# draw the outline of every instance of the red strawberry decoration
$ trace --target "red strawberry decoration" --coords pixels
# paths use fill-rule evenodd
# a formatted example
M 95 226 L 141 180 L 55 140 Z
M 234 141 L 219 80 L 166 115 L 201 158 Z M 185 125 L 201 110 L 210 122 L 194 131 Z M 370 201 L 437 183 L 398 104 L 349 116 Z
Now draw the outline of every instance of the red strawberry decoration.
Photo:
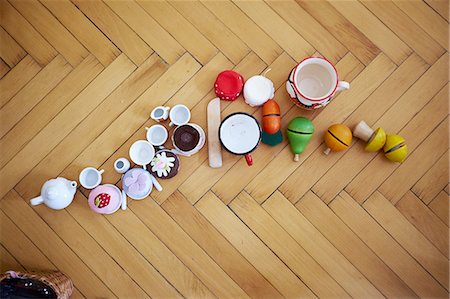
M 109 205 L 111 196 L 109 194 L 105 193 L 101 193 L 96 197 L 94 201 L 95 205 L 99 208 L 102 208 L 108 205 Z

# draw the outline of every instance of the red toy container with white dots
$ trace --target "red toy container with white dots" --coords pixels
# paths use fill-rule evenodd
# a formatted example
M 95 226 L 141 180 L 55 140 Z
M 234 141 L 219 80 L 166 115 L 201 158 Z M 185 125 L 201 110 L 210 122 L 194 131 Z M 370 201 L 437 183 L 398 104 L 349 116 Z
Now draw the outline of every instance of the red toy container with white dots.
M 126 208 L 126 196 L 125 192 L 120 190 L 117 186 L 110 184 L 105 184 L 98 186 L 91 191 L 88 198 L 88 203 L 90 207 L 94 212 L 102 214 L 111 214 L 115 212 L 121 207 L 124 211 Z

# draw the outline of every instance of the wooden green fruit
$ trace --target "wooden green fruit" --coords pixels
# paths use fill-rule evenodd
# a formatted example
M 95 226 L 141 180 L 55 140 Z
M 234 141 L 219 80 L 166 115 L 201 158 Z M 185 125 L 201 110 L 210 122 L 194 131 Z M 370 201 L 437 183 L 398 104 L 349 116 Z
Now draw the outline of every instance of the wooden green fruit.
M 303 153 L 314 132 L 314 126 L 312 122 L 308 119 L 304 117 L 297 117 L 291 120 L 286 131 L 287 137 L 289 141 L 291 149 L 294 154 L 294 161 L 299 161 L 299 154 Z

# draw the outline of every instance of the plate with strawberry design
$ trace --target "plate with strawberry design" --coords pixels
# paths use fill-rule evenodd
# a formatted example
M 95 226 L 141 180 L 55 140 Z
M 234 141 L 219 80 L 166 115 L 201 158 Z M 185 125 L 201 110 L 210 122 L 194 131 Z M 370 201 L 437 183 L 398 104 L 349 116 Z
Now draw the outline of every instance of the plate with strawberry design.
M 120 190 L 117 186 L 110 184 L 105 184 L 98 186 L 91 191 L 88 198 L 88 203 L 90 207 L 94 212 L 102 214 L 111 214 L 117 211 L 121 206 L 124 211 L 126 208 L 126 197 L 125 192 Z

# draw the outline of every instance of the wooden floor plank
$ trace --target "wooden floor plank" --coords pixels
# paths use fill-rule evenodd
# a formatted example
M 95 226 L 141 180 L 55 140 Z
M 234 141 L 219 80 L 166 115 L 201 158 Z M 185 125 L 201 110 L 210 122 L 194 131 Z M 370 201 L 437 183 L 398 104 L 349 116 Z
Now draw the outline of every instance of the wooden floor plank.
M 238 64 L 250 51 L 246 44 L 227 27 L 210 11 L 201 3 L 198 1 L 172 1 L 170 4 L 176 8 L 180 14 L 181 14 L 188 20 L 209 40 L 231 61 L 235 64 Z
M 154 51 L 124 22 L 102 1 L 93 2 L 87 1 L 72 0 L 77 6 L 107 37 L 138 66 L 142 64 Z
M 222 270 L 206 252 L 191 239 L 162 208 L 153 200 L 137 202 L 129 203 L 130 208 L 153 233 L 173 252 L 179 257 L 182 262 L 188 266 L 191 270 L 217 297 L 224 298 L 249 298 L 247 294 Z
M 262 206 L 308 253 L 325 269 L 352 297 L 361 298 L 376 298 L 382 295 L 350 262 L 303 216 L 280 192 L 279 192 L 276 190 Z
M 331 209 L 390 267 L 412 290 L 422 297 L 444 297 L 448 295 L 447 290 L 443 287 L 411 256 L 398 244 L 394 238 L 390 235 L 355 201 L 347 193 L 343 192 L 330 204 Z
M 0 187 L 0 194 L 5 194 L 7 190 L 22 180 L 17 186 L 17 190 L 25 199 L 35 195 L 39 190 L 41 186 L 49 177 L 53 177 L 57 175 L 58 171 L 53 171 L 48 167 L 60 167 L 58 163 L 66 163 L 65 159 L 59 160 L 49 163 L 49 160 L 53 160 L 53 155 L 47 156 L 61 140 L 65 137 L 99 104 L 135 69 L 134 64 L 124 55 L 120 56 L 98 76 L 73 100 L 42 130 L 0 171 L 2 178 L 4 178 L 3 173 L 9 174 Z M 63 152 L 61 157 L 65 156 L 68 152 Z M 69 144 L 70 149 L 72 145 L 72 139 Z M 28 173 L 31 169 L 35 170 Z M 38 166 L 33 169 L 34 165 Z M 44 173 L 48 171 L 46 175 Z
M 420 231 L 434 246 L 438 248 L 445 257 L 449 257 L 449 241 L 448 228 L 447 224 L 442 221 L 413 193 L 409 191 L 402 198 L 395 206 L 403 215 L 408 221 L 414 225 L 416 229 Z
M 449 19 L 449 8 L 448 1 L 444 0 L 423 0 L 438 13 L 440 14 L 440 16 L 444 18 L 448 23 Z
M 10 130 L 36 105 L 73 69 L 62 56 L 58 55 L 45 67 L 19 92 L 0 109 L 0 117 L 2 120 L 2 124 L 0 128 L 0 137 L 2 137 Z
M 83 196 L 81 192 L 77 192 L 74 201 L 67 209 L 70 214 L 99 244 L 102 248 L 107 249 L 108 254 L 127 272 L 146 293 L 153 297 L 176 298 L 182 297 L 164 278 L 116 229 L 101 215 L 96 215 L 94 218 L 91 210 L 87 208 L 87 198 Z
M 448 51 L 450 46 L 448 44 L 449 40 L 449 27 L 447 22 L 438 14 L 423 1 L 394 1 L 395 4 L 420 26 L 434 39 L 443 47 Z
M 218 52 L 217 48 L 204 36 L 170 4 L 166 2 L 153 2 L 137 0 L 138 4 L 166 30 L 187 50 L 203 65 L 207 64 Z M 183 27 L 183 31 L 179 29 Z
M 106 0 L 105 3 L 129 26 L 151 47 L 168 63 L 171 64 L 175 63 L 185 51 L 183 47 L 149 15 L 134 1 L 118 1 Z
M 1 79 L 10 71 L 10 67 L 0 58 L 0 79 Z
M 353 80 L 351 89 L 338 95 L 314 120 L 315 131 L 317 135 L 321 134 L 331 123 L 339 123 L 343 121 L 394 71 L 395 67 L 391 60 L 383 54 L 381 54 Z M 322 138 L 313 138 L 309 143 L 305 151 L 300 157 L 300 162 L 294 162 L 292 153 L 289 146 L 285 147 L 276 158 L 271 161 L 264 170 L 259 173 L 247 186 L 245 189 L 251 196 L 261 202 L 268 198 L 289 176 L 293 172 L 298 168 L 301 164 L 322 142 Z M 299 109 L 299 116 L 303 112 Z
M 338 38 L 336 38 L 318 22 L 300 6 L 293 0 L 283 1 L 267 0 L 267 4 L 282 18 L 308 42 L 323 55 L 332 62 L 336 63 L 349 51 L 341 43 Z
M 366 165 L 370 154 L 364 151 L 358 143 L 356 139 L 353 144 L 346 152 L 340 153 L 332 153 L 328 156 L 323 154 L 325 145 L 319 147 L 307 158 L 303 164 L 299 166 L 280 187 L 279 189 L 291 202 L 295 203 L 310 189 L 317 183 L 316 190 L 320 190 L 320 194 L 324 194 L 324 190 L 332 190 L 336 191 L 335 195 L 349 182 L 351 177 L 355 176 L 359 170 Z M 352 129 L 361 119 L 370 124 L 374 122 L 399 99 L 404 92 L 425 72 L 427 65 L 417 55 L 413 54 L 382 83 L 376 89 L 344 122 L 347 125 Z M 327 202 L 331 201 L 335 197 L 331 195 L 325 197 L 319 196 Z M 376 111 L 372 108 L 376 106 Z
M 388 199 L 383 196 L 378 192 L 376 192 L 362 205 L 368 212 L 394 239 L 413 257 L 443 286 L 448 290 L 449 275 L 447 270 L 448 258 L 445 256 L 424 237 L 389 201 Z M 347 193 L 347 201 L 353 201 Z
M 14 96 L 41 70 L 41 68 L 31 56 L 27 55 L 6 75 L 0 80 L 0 109 Z
M 208 192 L 201 200 L 197 202 L 195 206 L 224 237 L 270 282 L 284 297 L 316 297 L 302 282 L 261 240 L 224 205 L 212 192 Z
M 112 226 L 114 226 L 139 252 L 147 260 L 180 292 L 184 297 L 191 298 L 210 298 L 214 297 L 213 293 L 196 277 L 186 265 L 182 263 L 176 255 L 168 249 L 148 227 L 134 214 L 131 209 L 126 211 L 121 211 L 112 215 L 106 215 L 106 218 Z
M 415 151 L 410 154 L 409 158 L 396 169 L 383 183 L 378 190 L 393 203 L 397 203 L 400 199 L 420 178 L 448 149 L 448 140 L 446 140 L 446 136 L 448 136 L 448 116 L 424 141 Z
M 43 67 L 52 61 L 58 53 L 20 13 L 7 1 L 0 1 L 0 24 L 20 45 L 30 55 Z
M 78 10 L 76 6 L 68 0 L 55 1 L 51 0 L 39 0 L 73 35 L 77 39 L 83 44 L 86 49 L 92 53 L 105 67 L 112 63 L 120 53 L 119 49 L 93 24 L 90 21 L 82 12 Z
M 105 285 L 66 244 L 33 210 L 13 189 L 0 202 L 0 209 L 11 218 L 21 230 L 26 232 L 28 237 L 47 257 L 59 269 L 71 277 L 76 287 L 87 297 L 105 296 L 112 297 L 116 297 Z
M 132 143 L 139 139 L 145 139 L 145 127 L 149 127 L 153 124 L 153 120 L 148 121 L 148 114 L 141 111 L 149 111 L 148 104 L 148 99 L 158 99 L 162 102 L 168 101 L 195 73 L 200 67 L 199 63 L 189 54 L 185 54 L 173 65 L 149 88 L 137 99 L 120 115 L 87 147 L 62 171 L 61 175 L 69 177 L 76 177 L 81 169 L 79 165 L 89 165 L 106 170 L 102 177 L 105 181 L 114 183 L 119 181 L 121 175 L 114 170 L 114 161 L 121 157 L 128 157 L 128 152 Z
M 246 193 L 242 192 L 228 205 L 236 215 L 269 247 L 318 297 L 329 297 L 350 298 L 349 294 L 306 252 L 304 248 L 297 243 L 257 202 Z
M 2 41 L 2 45 L 0 47 L 0 56 L 5 63 L 11 68 L 15 67 L 27 54 L 23 48 L 0 26 L 0 40 Z
M 314 53 L 315 49 L 299 34 L 285 21 L 263 1 L 254 2 L 238 1 L 234 1 L 234 4 L 239 7 L 242 11 L 252 19 L 254 23 L 264 30 L 276 43 L 296 61 L 300 61 Z
M 381 52 L 381 50 L 356 27 L 339 12 L 329 3 L 325 1 L 314 1 L 297 0 L 297 3 L 309 14 L 313 17 L 328 31 L 337 38 L 365 65 L 369 65 Z
M 237 251 L 191 204 L 181 193 L 175 191 L 161 206 L 196 243 L 243 289 L 251 298 L 281 298 L 281 294 Z
M 408 145 L 412 149 L 419 144 L 420 141 L 438 124 L 435 122 L 443 119 L 438 117 L 434 118 L 435 114 L 443 115 L 445 109 L 441 107 L 446 106 L 447 92 L 445 75 L 447 71 L 448 57 L 446 53 L 444 56 L 427 71 L 383 116 L 378 122 L 378 126 L 382 127 L 389 132 L 398 132 L 424 105 L 426 109 L 420 113 L 421 117 L 415 117 L 416 121 L 406 130 L 413 139 L 413 144 Z M 384 160 L 384 156 L 381 155 L 370 163 L 347 185 L 346 190 L 351 196 L 361 203 L 385 180 L 387 176 L 386 172 L 381 170 L 380 167 L 388 168 L 392 170 L 397 165 Z M 422 125 L 426 125 L 429 130 L 423 131 L 417 131 L 418 127 L 414 127 L 414 123 Z M 430 100 L 436 104 L 432 105 L 425 105 Z M 425 135 L 421 134 L 422 137 L 418 138 L 421 132 L 427 133 Z M 399 132 L 406 138 L 405 133 L 401 131 Z M 365 188 L 359 188 L 362 184 Z M 411 101 L 415 101 L 413 105 Z
M 274 41 L 237 7 L 233 3 L 229 2 L 202 1 L 203 4 L 213 13 L 235 34 L 239 37 L 267 64 L 271 64 L 282 52 L 282 50 L 278 44 Z
M 19 152 L 21 148 L 37 134 L 75 97 L 104 69 L 95 57 L 90 55 L 71 72 L 50 92 L 15 126 L 0 140 L 0 148 L 2 152 L 0 159 L 0 168 L 2 168 L 13 156 Z
M 2 230 L 2 234 L 0 234 L 1 242 L 2 246 L 11 253 L 21 266 L 28 270 L 39 270 L 43 271 L 52 270 L 58 270 L 55 266 L 41 251 L 17 226 L 3 211 L 0 211 L 0 218 Z M 3 262 L 3 255 L 2 260 Z
M 404 283 L 402 279 L 393 272 L 368 246 L 337 217 L 315 194 L 310 191 L 296 204 L 296 207 L 337 249 L 381 292 L 387 297 L 416 297 L 415 293 Z
M 413 50 L 429 64 L 433 64 L 446 51 L 435 41 L 410 18 L 391 1 L 373 1 L 363 0 L 362 3 L 365 6 L 377 17 L 391 30 L 396 34 Z
M 446 191 L 441 191 L 433 200 L 428 206 L 448 227 L 449 223 L 449 202 L 450 202 L 448 193 L 444 192 Z
M 40 3 L 37 1 L 11 0 L 10 2 L 27 20 L 68 62 L 74 67 L 81 63 L 89 53 L 79 41 L 73 37 L 69 31 Z
M 0 270 L 2 273 L 13 270 L 14 271 L 23 271 L 24 269 L 22 265 L 2 246 L 4 245 L 0 245 L 0 257 L 1 255 L 0 264 Z
M 348 1 L 340 3 L 329 1 L 330 4 L 352 23 L 376 45 L 390 58 L 399 66 L 411 53 L 413 51 L 400 39 L 391 31 L 391 29 L 384 24 L 358 1 Z
M 429 204 L 437 195 L 444 187 L 448 185 L 449 177 L 449 171 L 448 167 L 449 163 L 449 151 L 447 150 L 441 157 L 424 175 L 411 189 L 414 194 L 420 198 L 425 204 Z

